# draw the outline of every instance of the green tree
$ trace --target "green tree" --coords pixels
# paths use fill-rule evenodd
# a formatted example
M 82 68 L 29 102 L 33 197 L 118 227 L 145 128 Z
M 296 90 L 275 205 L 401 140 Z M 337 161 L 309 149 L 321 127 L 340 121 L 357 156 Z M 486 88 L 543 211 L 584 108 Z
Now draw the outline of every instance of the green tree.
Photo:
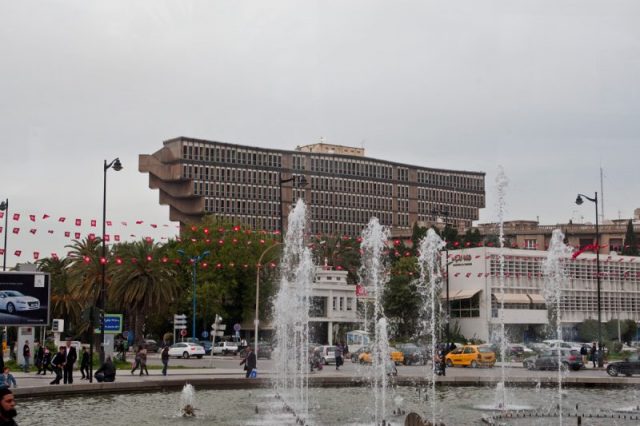
M 51 297 L 51 314 L 53 318 L 64 318 L 67 324 L 67 329 L 73 334 L 87 328 L 82 319 L 82 314 L 83 306 L 71 291 L 68 275 L 70 262 L 70 258 L 65 257 L 61 258 L 45 258 L 38 261 L 38 269 L 42 271 L 50 273 Z
M 419 294 L 415 280 L 417 273 L 417 265 L 415 257 L 405 257 L 397 260 L 393 265 L 391 271 L 391 277 L 384 290 L 382 303 L 385 314 L 391 323 L 396 325 L 397 329 L 397 339 L 406 339 L 411 337 L 415 334 L 421 305 L 421 298 Z
M 474 247 L 479 245 L 478 244 L 482 242 L 482 236 L 481 236 L 478 228 L 473 228 L 475 229 L 468 229 L 465 234 L 462 241 L 465 247 L 468 246 Z
M 99 298 L 102 282 L 102 272 L 100 238 L 88 239 L 81 240 L 73 240 L 72 244 L 65 246 L 70 249 L 68 257 L 69 259 L 68 277 L 70 293 L 81 305 L 85 309 L 92 305 L 95 306 Z M 108 275 L 105 278 L 105 286 L 108 286 Z
M 108 293 L 109 304 L 116 309 L 125 311 L 134 325 L 135 342 L 140 343 L 143 339 L 143 329 L 147 313 L 163 310 L 178 298 L 180 291 L 180 283 L 176 280 L 177 270 L 168 260 L 165 249 L 159 244 L 143 240 L 130 243 L 123 243 L 116 246 L 114 251 L 116 258 L 125 260 L 114 270 Z
M 639 250 L 638 246 L 637 237 L 634 231 L 632 220 L 629 220 L 627 226 L 626 232 L 624 240 L 624 245 L 622 253 L 624 255 L 635 256 L 639 256 Z
M 578 336 L 581 340 L 589 342 L 598 340 L 598 320 L 588 319 L 577 325 Z

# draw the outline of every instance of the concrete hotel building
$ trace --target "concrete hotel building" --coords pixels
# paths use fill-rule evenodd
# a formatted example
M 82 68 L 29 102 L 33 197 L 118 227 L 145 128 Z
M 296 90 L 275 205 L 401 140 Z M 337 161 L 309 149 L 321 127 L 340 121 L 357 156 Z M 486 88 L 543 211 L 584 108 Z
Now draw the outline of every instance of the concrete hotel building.
M 159 190 L 160 203 L 170 205 L 170 219 L 184 223 L 195 223 L 204 215 L 209 214 L 258 229 L 274 231 L 279 229 L 282 202 L 285 228 L 288 209 L 299 197 L 303 197 L 310 209 L 312 233 L 357 236 L 372 216 L 378 217 L 381 223 L 400 233 L 410 230 L 414 222 L 432 222 L 445 211 L 447 223 L 461 227 L 470 227 L 473 220 L 478 220 L 479 209 L 485 207 L 484 173 L 438 169 L 414 166 L 365 157 L 364 149 L 322 143 L 299 147 L 292 151 L 259 148 L 183 137 L 164 141 L 164 147 L 153 154 L 139 156 L 139 171 L 149 174 L 149 187 Z M 308 183 L 305 189 L 281 181 L 294 177 L 298 180 L 303 175 Z
M 541 331 L 541 327 L 548 324 L 544 287 L 543 264 L 547 255 L 547 251 L 505 249 L 504 308 L 504 316 L 500 311 L 502 296 L 500 289 L 500 248 L 481 247 L 449 252 L 449 297 L 451 305 L 451 324 L 459 322 L 463 336 L 468 338 L 475 337 L 489 341 L 493 330 L 499 325 L 499 319 L 503 316 L 511 341 L 522 341 Z M 640 263 L 637 257 L 610 255 L 600 256 L 601 277 L 601 313 L 603 323 L 612 319 L 631 319 L 640 322 Z M 570 339 L 575 337 L 575 325 L 587 319 L 597 319 L 597 287 L 595 254 L 582 253 L 576 260 L 566 259 L 566 270 L 569 277 L 566 284 L 561 290 L 561 312 L 560 317 L 564 336 Z

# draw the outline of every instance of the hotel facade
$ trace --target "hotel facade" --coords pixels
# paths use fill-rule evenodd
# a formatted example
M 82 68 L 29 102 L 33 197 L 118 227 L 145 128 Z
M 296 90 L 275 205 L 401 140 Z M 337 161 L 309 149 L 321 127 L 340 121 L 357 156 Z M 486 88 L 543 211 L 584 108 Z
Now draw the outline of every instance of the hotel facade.
M 542 269 L 547 256 L 547 251 L 504 249 L 504 291 L 501 291 L 500 248 L 480 247 L 462 250 L 449 251 L 449 298 L 451 306 L 450 320 L 452 324 L 458 323 L 464 336 L 469 339 L 475 337 L 489 342 L 503 317 L 511 341 L 521 342 L 540 334 L 548 324 L 547 303 L 545 296 L 545 277 Z M 603 323 L 613 319 L 640 321 L 640 259 L 632 256 L 618 256 L 614 254 L 600 256 L 601 284 L 601 317 Z M 560 289 L 560 320 L 565 338 L 569 340 L 576 338 L 576 325 L 588 319 L 598 320 L 596 255 L 584 253 L 575 259 L 567 258 L 563 260 L 568 278 Z M 444 292 L 441 299 L 446 300 Z
M 170 220 L 186 223 L 196 223 L 205 215 L 214 215 L 232 222 L 242 223 L 255 229 L 273 231 L 280 230 L 281 215 L 285 230 L 288 209 L 300 197 L 309 205 L 311 233 L 357 236 L 374 215 L 394 232 L 408 233 L 415 222 L 429 223 L 444 215 L 447 223 L 462 228 L 470 227 L 473 221 L 478 219 L 479 209 L 485 206 L 484 173 L 420 167 L 365 157 L 364 149 L 321 143 L 299 147 L 292 151 L 252 147 L 183 137 L 164 141 L 164 146 L 152 155 L 139 155 L 139 172 L 148 173 L 150 188 L 159 190 L 160 204 L 170 205 Z M 298 184 L 303 176 L 307 184 L 304 188 Z

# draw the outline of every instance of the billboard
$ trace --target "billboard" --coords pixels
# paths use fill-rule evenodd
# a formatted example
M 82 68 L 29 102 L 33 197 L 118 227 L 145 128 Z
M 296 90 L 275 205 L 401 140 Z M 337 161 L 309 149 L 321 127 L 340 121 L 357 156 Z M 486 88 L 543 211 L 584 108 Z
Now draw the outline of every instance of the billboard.
M 21 272 L 0 272 L 0 326 L 27 326 L 48 325 L 50 312 L 50 274 L 40 272 Z
M 104 315 L 104 324 L 105 334 L 118 334 L 122 333 L 123 318 L 123 314 L 110 314 L 108 313 Z M 100 333 L 102 329 L 98 328 L 94 328 L 94 333 Z

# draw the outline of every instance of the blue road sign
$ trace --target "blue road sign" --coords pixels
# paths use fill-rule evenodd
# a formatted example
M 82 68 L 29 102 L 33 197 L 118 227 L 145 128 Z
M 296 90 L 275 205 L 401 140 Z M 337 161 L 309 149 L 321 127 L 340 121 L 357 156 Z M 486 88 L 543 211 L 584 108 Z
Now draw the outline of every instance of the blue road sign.
M 122 332 L 123 316 L 122 314 L 105 314 L 104 319 L 104 328 L 106 334 L 118 334 Z M 100 329 L 99 327 L 94 330 L 95 333 L 100 333 Z
M 206 339 L 206 337 L 207 339 L 209 335 L 208 330 L 207 332 L 206 330 L 202 332 L 201 336 Z

